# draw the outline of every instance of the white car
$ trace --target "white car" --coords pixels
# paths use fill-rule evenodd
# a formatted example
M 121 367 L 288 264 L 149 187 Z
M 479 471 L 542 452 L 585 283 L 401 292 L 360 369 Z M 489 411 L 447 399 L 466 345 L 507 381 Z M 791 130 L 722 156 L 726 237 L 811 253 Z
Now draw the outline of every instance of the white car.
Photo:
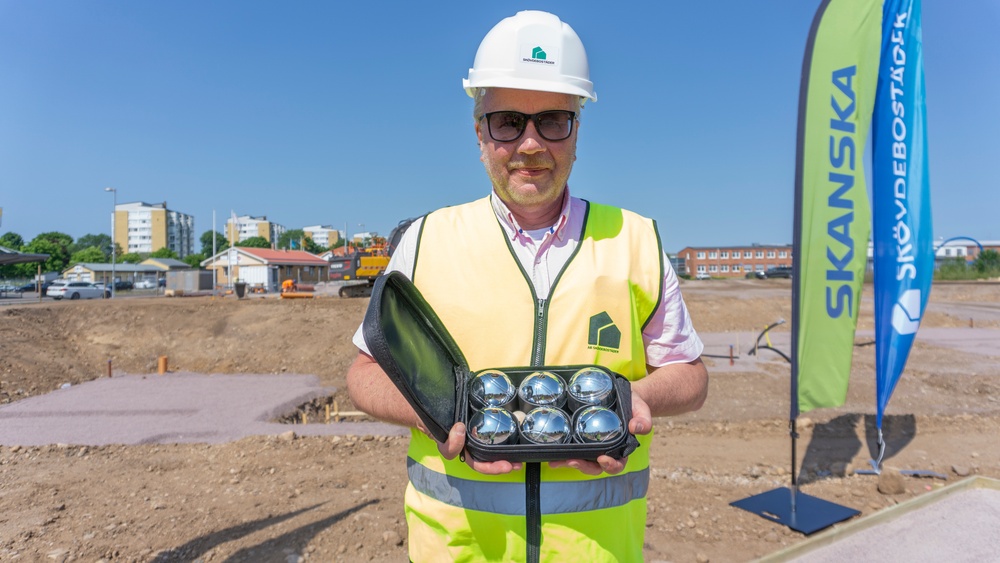
M 56 281 L 48 289 L 46 295 L 57 300 L 65 298 L 73 300 L 78 299 L 109 298 L 111 294 L 110 290 L 98 287 L 94 284 L 89 282 L 75 281 Z
M 153 289 L 157 287 L 157 281 L 154 279 L 143 279 L 135 282 L 134 287 L 136 289 Z
M 711 276 L 707 273 L 703 272 L 700 272 L 696 274 L 695 279 L 698 280 L 710 280 Z

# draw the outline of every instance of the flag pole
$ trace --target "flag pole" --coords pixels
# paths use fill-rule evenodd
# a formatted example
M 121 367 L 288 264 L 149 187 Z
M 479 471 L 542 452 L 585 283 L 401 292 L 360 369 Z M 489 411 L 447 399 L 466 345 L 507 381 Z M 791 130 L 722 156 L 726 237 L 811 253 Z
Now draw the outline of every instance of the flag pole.
M 800 310 L 802 277 L 804 259 L 802 233 L 803 222 L 802 211 L 803 205 L 806 113 L 811 66 L 817 32 L 827 8 L 833 0 L 823 0 L 812 22 L 803 60 L 798 113 L 795 186 L 794 191 L 792 304 L 790 365 L 790 394 L 789 427 L 791 456 L 790 487 L 779 487 L 729 504 L 808 535 L 860 513 L 856 510 L 846 507 L 800 492 L 797 471 L 797 420 L 799 413 L 799 334 L 801 326 Z

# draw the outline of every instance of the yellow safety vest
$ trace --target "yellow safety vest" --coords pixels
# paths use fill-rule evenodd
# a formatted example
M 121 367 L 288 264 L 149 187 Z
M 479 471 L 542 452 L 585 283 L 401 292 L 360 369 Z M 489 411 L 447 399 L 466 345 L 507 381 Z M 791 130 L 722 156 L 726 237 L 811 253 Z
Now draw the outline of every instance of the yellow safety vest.
M 582 238 L 568 263 L 553 282 L 548 300 L 538 300 L 487 198 L 434 212 L 425 218 L 419 238 L 413 281 L 456 341 L 473 371 L 491 367 L 598 364 L 636 381 L 647 374 L 641 331 L 659 305 L 663 275 L 662 251 L 654 222 L 618 208 L 588 203 Z M 435 441 L 414 430 L 408 455 L 409 484 L 405 496 L 410 556 L 413 561 L 641 561 L 644 536 L 651 436 L 640 436 L 640 448 L 630 456 L 624 473 L 594 477 L 569 468 L 553 469 L 547 464 L 526 464 L 523 470 L 500 476 L 480 475 L 458 459 L 448 461 L 440 456 Z

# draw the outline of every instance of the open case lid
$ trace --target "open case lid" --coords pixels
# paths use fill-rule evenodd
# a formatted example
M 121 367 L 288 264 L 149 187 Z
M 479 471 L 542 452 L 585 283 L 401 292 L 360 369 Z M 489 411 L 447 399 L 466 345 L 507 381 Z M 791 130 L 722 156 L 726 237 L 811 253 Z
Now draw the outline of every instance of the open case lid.
M 373 357 L 407 399 L 434 438 L 441 442 L 446 441 L 451 428 L 457 420 L 457 411 L 460 400 L 459 378 L 468 372 L 468 364 L 458 347 L 440 320 L 410 280 L 398 272 L 391 272 L 378 278 L 373 288 L 371 299 L 363 324 L 363 337 Z

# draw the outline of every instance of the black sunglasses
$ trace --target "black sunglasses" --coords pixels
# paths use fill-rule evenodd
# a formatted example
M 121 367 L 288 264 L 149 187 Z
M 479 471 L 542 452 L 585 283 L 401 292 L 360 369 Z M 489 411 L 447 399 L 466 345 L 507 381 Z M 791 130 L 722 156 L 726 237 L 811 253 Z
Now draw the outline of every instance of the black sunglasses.
M 497 142 L 511 142 L 520 138 L 526 128 L 528 121 L 533 121 L 536 129 L 542 138 L 549 141 L 559 141 L 567 139 L 572 133 L 576 113 L 568 110 L 550 110 L 532 114 L 527 114 L 510 110 L 486 113 L 478 119 L 485 118 L 490 137 Z

